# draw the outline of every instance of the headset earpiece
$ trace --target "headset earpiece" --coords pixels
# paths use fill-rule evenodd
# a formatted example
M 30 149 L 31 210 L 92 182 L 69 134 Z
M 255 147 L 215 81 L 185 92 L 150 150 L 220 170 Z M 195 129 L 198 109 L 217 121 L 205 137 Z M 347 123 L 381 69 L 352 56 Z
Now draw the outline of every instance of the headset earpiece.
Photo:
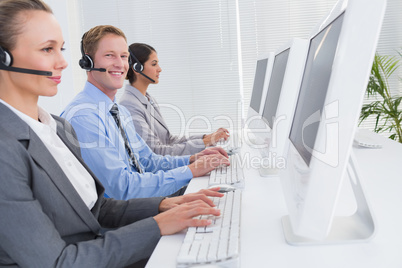
M 94 66 L 93 61 L 89 55 L 85 54 L 84 48 L 83 45 L 83 39 L 85 35 L 85 33 L 81 41 L 81 48 L 80 46 L 82 56 L 80 60 L 79 61 L 79 65 L 82 69 L 89 70 L 93 68 L 94 68 Z
M 79 59 L 79 64 L 81 68 L 87 70 L 92 69 L 94 65 L 93 66 L 93 62 L 90 56 L 85 54 L 84 54 L 80 60 Z
M 0 46 L 0 60 L 3 65 L 7 66 L 11 66 L 13 61 L 13 58 L 11 53 L 4 49 Z
M 139 72 L 140 73 L 142 72 L 144 68 L 141 62 L 139 61 L 131 50 L 129 50 L 130 56 L 129 63 L 131 67 L 132 65 L 132 67 L 135 72 Z
M 86 34 L 86 32 L 82 37 L 81 41 L 81 45 L 80 48 L 82 56 L 80 60 L 79 61 L 79 66 L 83 69 L 89 71 L 93 71 L 106 72 L 106 69 L 104 68 L 94 68 L 94 63 L 92 59 L 89 55 L 85 53 L 83 44 L 83 40 Z
M 141 63 L 135 62 L 133 65 L 133 69 L 137 72 L 142 72 L 143 70 L 143 65 Z

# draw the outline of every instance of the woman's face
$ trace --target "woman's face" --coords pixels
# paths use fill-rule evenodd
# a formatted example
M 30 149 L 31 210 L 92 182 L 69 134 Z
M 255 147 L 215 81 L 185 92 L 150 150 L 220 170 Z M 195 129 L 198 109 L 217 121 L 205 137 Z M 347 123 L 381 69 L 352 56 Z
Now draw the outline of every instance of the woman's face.
M 144 68 L 143 73 L 148 76 L 152 79 L 155 80 L 155 84 L 157 84 L 159 81 L 159 75 L 162 70 L 159 64 L 159 59 L 158 61 L 157 53 L 154 51 L 152 51 L 152 52 L 149 57 L 149 58 L 144 64 Z M 142 78 L 147 80 L 146 78 L 140 75 L 136 77 L 142 77 Z
M 57 87 L 61 80 L 61 72 L 68 66 L 62 54 L 64 42 L 60 25 L 52 14 L 44 11 L 26 11 L 18 14 L 24 23 L 21 33 L 17 35 L 15 48 L 10 51 L 13 56 L 13 66 L 23 68 L 53 72 L 51 76 L 33 75 L 13 72 L 9 72 L 10 79 L 12 86 L 24 96 L 28 95 L 37 96 L 54 96 L 57 92 Z

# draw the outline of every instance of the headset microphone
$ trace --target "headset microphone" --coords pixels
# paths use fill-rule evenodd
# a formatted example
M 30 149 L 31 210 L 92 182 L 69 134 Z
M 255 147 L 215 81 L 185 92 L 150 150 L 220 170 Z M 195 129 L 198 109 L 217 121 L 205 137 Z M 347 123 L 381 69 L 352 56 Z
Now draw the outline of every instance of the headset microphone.
M 92 71 L 106 72 L 106 69 L 104 68 L 90 68 L 85 70 Z
M 155 80 L 154 80 L 148 76 L 143 73 L 144 72 L 139 72 L 139 73 L 148 79 L 152 82 L 155 83 Z
M 129 49 L 130 57 L 129 65 L 134 69 L 132 70 L 139 73 L 148 79 L 152 82 L 155 83 L 155 80 L 144 74 L 143 71 L 144 68 L 140 61 L 137 59 L 133 52 Z
M 11 53 L 7 51 L 0 46 L 0 69 L 14 72 L 30 74 L 36 75 L 51 76 L 52 76 L 52 72 L 29 69 L 15 67 L 11 66 L 13 62 L 13 58 Z

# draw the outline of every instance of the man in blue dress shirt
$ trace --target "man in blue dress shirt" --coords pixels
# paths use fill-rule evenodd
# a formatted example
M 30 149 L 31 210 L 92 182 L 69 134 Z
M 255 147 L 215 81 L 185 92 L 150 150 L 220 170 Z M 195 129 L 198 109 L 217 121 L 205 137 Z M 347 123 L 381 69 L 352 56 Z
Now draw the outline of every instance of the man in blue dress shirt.
M 80 66 L 87 71 L 87 81 L 83 91 L 79 93 L 60 115 L 71 123 L 78 137 L 83 157 L 87 164 L 104 185 L 107 195 L 116 199 L 124 199 L 161 196 L 167 196 L 175 193 L 184 186 L 194 177 L 202 176 L 221 165 L 230 165 L 226 153 L 222 148 L 210 148 L 191 156 L 163 156 L 154 154 L 141 137 L 137 134 L 129 111 L 116 103 L 115 95 L 118 89 L 122 88 L 129 67 L 129 55 L 127 42 L 124 33 L 118 28 L 107 25 L 94 27 L 84 34 L 81 46 L 83 57 L 80 61 Z M 115 116 L 121 122 L 117 123 Z M 117 125 L 121 123 L 121 128 Z

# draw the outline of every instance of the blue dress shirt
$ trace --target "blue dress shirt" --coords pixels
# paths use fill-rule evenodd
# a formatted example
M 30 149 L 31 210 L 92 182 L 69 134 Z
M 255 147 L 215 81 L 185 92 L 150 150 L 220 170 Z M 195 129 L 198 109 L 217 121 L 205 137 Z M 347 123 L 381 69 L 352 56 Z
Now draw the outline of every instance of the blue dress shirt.
M 87 81 L 84 90 L 78 94 L 60 115 L 71 123 L 77 135 L 83 158 L 88 165 L 105 187 L 107 196 L 112 198 L 125 200 L 133 198 L 164 196 L 170 195 L 189 183 L 193 176 L 191 171 L 187 166 L 189 162 L 189 156 L 162 156 L 154 153 L 136 132 L 130 113 L 124 106 L 118 106 L 120 113 L 120 119 L 132 149 L 144 172 L 143 174 L 138 173 L 130 164 L 129 157 L 126 151 L 123 138 L 112 116 L 109 112 L 114 102 L 100 90 Z

